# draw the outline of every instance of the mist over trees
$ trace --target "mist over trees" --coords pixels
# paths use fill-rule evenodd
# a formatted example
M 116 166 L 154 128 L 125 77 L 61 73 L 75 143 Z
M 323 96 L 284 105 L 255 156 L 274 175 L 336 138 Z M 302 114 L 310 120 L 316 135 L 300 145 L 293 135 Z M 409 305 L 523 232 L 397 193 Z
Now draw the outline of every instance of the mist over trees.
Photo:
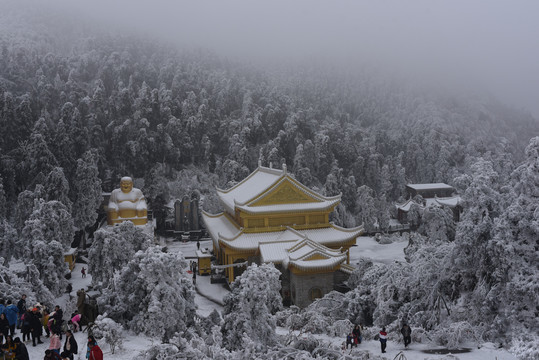
M 205 210 L 215 211 L 219 207 L 214 186 L 228 187 L 243 179 L 261 162 L 264 166 L 287 167 L 300 182 L 327 195 L 344 194 L 332 220 L 345 227 L 363 224 L 368 231 L 386 230 L 396 202 L 404 201 L 406 183 L 444 182 L 455 186 L 464 200 L 462 219 L 457 225 L 448 211 L 437 207 L 411 213 L 425 221 L 411 236 L 404 263 L 385 265 L 362 261 L 348 283 L 352 289 L 342 300 L 347 314 L 319 314 L 311 308 L 293 319 L 314 331 L 336 319 L 397 329 L 404 318 L 445 345 L 461 341 L 446 334 L 452 328 L 471 329 L 479 339 L 508 342 L 525 358 L 535 351 L 538 312 L 537 265 L 539 227 L 539 122 L 527 112 L 515 109 L 487 96 L 470 97 L 442 91 L 426 93 L 388 77 L 352 69 L 337 70 L 316 62 L 262 66 L 228 60 L 206 50 L 181 50 L 153 41 L 125 35 L 113 36 L 77 27 L 66 32 L 76 19 L 30 24 L 23 15 L 13 14 L 0 33 L 0 257 L 0 274 L 9 272 L 5 266 L 12 257 L 30 264 L 31 283 L 16 277 L 11 284 L 0 283 L 5 291 L 18 297 L 14 284 L 31 296 L 50 300 L 65 288 L 63 252 L 70 247 L 75 229 L 84 230 L 98 219 L 94 210 L 101 202 L 101 189 L 108 192 L 117 186 L 120 176 L 132 176 L 139 183 L 157 214 L 167 201 L 197 192 Z M 170 340 L 169 344 L 149 349 L 152 354 L 188 351 L 197 356 L 235 358 L 243 345 L 256 354 L 252 339 L 235 332 L 237 316 L 264 323 L 263 335 L 274 331 L 276 305 L 257 313 L 249 302 L 234 310 L 233 298 L 253 290 L 248 284 L 234 286 L 223 320 L 216 315 L 204 322 L 205 331 L 193 330 L 194 294 L 188 279 L 174 276 L 186 264 L 184 259 L 147 244 L 146 238 L 127 223 L 111 231 L 97 231 L 90 251 L 92 279 L 104 287 L 110 317 L 128 329 Z M 158 299 L 168 300 L 167 311 L 180 319 L 157 331 L 153 327 L 165 318 Z M 120 295 L 141 294 L 127 312 Z M 441 298 L 457 310 L 445 316 L 439 308 Z M 262 267 L 248 271 L 251 278 L 263 278 Z M 264 348 L 278 344 L 281 339 L 270 337 Z M 268 269 L 272 291 L 277 275 Z M 273 303 L 277 289 L 263 300 Z M 160 315 L 149 323 L 146 313 Z M 163 260 L 172 263 L 170 269 L 162 266 Z M 224 342 L 222 334 L 235 335 Z

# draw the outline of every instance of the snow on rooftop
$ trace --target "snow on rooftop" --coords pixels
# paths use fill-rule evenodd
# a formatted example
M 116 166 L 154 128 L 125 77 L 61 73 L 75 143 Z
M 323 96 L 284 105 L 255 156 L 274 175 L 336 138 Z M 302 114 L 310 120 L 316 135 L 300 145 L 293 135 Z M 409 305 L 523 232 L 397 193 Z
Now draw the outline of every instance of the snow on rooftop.
M 197 258 L 211 258 L 211 256 L 212 256 L 210 252 L 205 250 L 197 250 L 196 253 Z
M 227 238 L 231 238 L 240 232 L 240 229 L 236 226 L 234 222 L 229 219 L 224 213 L 221 213 L 216 215 L 212 215 L 202 211 L 202 217 L 210 236 L 213 240 L 215 247 L 219 248 L 218 240 L 221 235 Z
M 244 233 L 242 229 L 238 228 L 232 220 L 224 213 L 213 215 L 203 212 L 203 219 L 216 247 L 219 247 L 218 241 L 223 241 L 229 246 L 238 250 L 254 250 L 258 249 L 259 244 L 263 242 L 270 242 L 296 239 L 306 237 L 318 243 L 328 246 L 337 246 L 342 243 L 354 239 L 363 232 L 363 227 L 358 227 L 350 229 L 343 228 L 332 224 L 326 228 L 302 230 L 296 230 L 289 227 L 283 227 L 283 231 L 254 233 Z
M 447 184 L 443 183 L 429 183 L 425 184 L 407 184 L 407 186 L 415 190 L 422 190 L 441 189 L 453 189 L 453 187 Z
M 290 265 L 295 267 L 302 271 L 323 270 L 331 270 L 346 260 L 346 253 L 341 256 L 337 257 L 333 257 L 325 259 L 309 260 L 290 260 Z
M 438 198 L 440 197 L 428 198 L 424 198 L 425 205 L 418 204 L 411 199 L 404 203 L 399 205 L 397 203 L 396 208 L 401 210 L 405 212 L 408 212 L 413 204 L 417 204 L 422 208 L 424 207 L 437 206 L 448 206 L 452 208 L 460 204 L 461 200 L 460 196 L 454 196 L 452 197 L 446 197 Z
M 248 205 L 235 207 L 246 212 L 255 214 L 260 213 L 285 212 L 297 212 L 319 210 L 323 210 L 336 205 L 340 202 L 340 197 L 333 200 L 329 200 L 318 202 L 305 203 L 283 204 L 274 205 L 258 206 L 248 206 Z
M 453 197 L 435 198 L 438 204 L 445 205 L 445 206 L 454 207 L 460 204 L 461 200 L 461 197 L 459 196 L 455 196 Z
M 64 253 L 64 255 L 72 255 L 76 253 L 78 249 L 76 248 L 70 248 L 69 250 Z
M 299 238 L 307 237 L 312 240 L 320 244 L 327 246 L 336 246 L 354 239 L 364 231 L 362 227 L 351 229 L 343 229 L 333 225 L 327 228 L 304 230 L 296 230 L 289 228 L 283 228 L 283 231 L 287 229 L 297 233 Z M 278 232 L 246 233 L 240 232 L 235 236 L 230 238 L 220 237 L 219 241 L 223 242 L 228 246 L 237 250 L 244 251 L 250 251 L 258 249 L 260 243 L 266 242 L 282 241 L 281 237 L 282 233 Z
M 416 203 L 412 200 L 410 199 L 403 204 L 398 205 L 397 203 L 396 208 L 401 210 L 405 212 L 408 212 L 413 204 Z
M 277 263 L 281 263 L 288 255 L 287 249 L 291 247 L 298 240 L 289 240 L 285 241 L 281 241 L 264 243 L 259 244 L 261 261 L 264 263 L 270 263 L 268 262 Z
M 227 190 L 217 189 L 217 192 L 223 204 L 230 212 L 234 212 L 235 201 L 241 205 L 255 197 L 272 185 L 284 174 L 284 171 L 276 169 L 272 169 L 263 167 L 259 167 L 246 178 L 235 186 Z

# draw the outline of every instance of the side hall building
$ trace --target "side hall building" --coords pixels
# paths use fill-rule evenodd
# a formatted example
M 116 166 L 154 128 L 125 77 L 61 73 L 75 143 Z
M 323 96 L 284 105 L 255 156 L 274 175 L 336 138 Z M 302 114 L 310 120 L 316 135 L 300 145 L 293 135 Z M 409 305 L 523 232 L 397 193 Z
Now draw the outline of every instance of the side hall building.
M 341 201 L 341 195 L 327 197 L 317 193 L 297 181 L 288 173 L 285 164 L 282 170 L 264 167 L 259 164 L 258 168 L 246 178 L 232 188 L 226 190 L 216 189 L 225 211 L 218 214 L 203 213 L 203 219 L 213 242 L 213 250 L 219 264 L 228 265 L 246 263 L 273 263 L 282 273 L 281 279 L 283 302 L 305 307 L 315 299 L 323 296 L 347 279 L 354 268 L 350 266 L 349 248 L 356 244 L 356 239 L 363 231 L 362 227 L 348 229 L 337 226 L 329 222 L 329 215 Z M 230 266 L 225 268 L 227 280 L 231 283 L 242 272 L 243 268 Z

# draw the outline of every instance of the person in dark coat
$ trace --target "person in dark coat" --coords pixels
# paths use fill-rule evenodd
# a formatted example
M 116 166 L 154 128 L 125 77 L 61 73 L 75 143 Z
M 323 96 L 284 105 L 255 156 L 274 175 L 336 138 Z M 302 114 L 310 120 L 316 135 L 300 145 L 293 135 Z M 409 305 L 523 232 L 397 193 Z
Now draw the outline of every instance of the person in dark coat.
M 57 323 L 61 323 L 63 320 L 63 310 L 59 307 L 61 306 L 56 305 L 55 307 L 54 314 L 53 318 L 59 322 Z
M 59 334 L 60 340 L 62 340 L 62 330 L 63 316 L 63 312 L 60 306 L 56 305 L 55 308 L 53 318 L 54 320 L 52 325 L 51 326 L 51 330 L 58 334 Z
M 401 329 L 401 333 L 403 336 L 403 337 L 405 348 L 411 343 L 411 328 L 406 324 L 405 323 Z
M 1 313 L 0 316 L 0 344 L 4 343 L 3 342 L 4 337 L 7 337 L 9 334 L 10 329 L 9 322 L 6 317 L 5 313 Z
M 18 321 L 17 325 L 19 329 L 22 327 L 21 316 L 25 313 L 27 309 L 26 304 L 26 294 L 23 294 L 19 300 L 17 304 L 17 307 L 19 311 L 18 316 Z
M 45 355 L 44 360 L 62 360 L 59 354 L 54 351 L 48 349 L 45 351 Z
M 42 330 L 41 315 L 38 310 L 37 308 L 33 308 L 30 319 L 30 330 L 31 330 L 33 346 L 36 346 L 36 339 L 38 344 L 42 344 L 43 343 L 40 338 L 42 334 Z
M 31 328 L 30 326 L 32 314 L 30 310 L 26 310 L 21 317 L 21 324 L 22 324 L 21 329 L 23 336 L 22 342 L 23 340 L 23 342 L 30 339 Z
M 18 360 L 29 360 L 29 356 L 28 351 L 25 344 L 21 342 L 20 338 L 16 337 L 14 340 L 14 344 L 16 345 L 15 354 L 15 358 Z
M 351 333 L 347 335 L 346 342 L 346 347 L 344 348 L 348 349 L 349 344 L 351 349 L 353 346 L 354 348 L 354 337 L 352 333 Z
M 360 326 L 358 325 L 356 325 L 353 330 L 352 333 L 354 336 L 355 340 L 355 344 L 361 344 L 362 339 L 361 337 L 361 333 Z
M 69 359 L 73 360 L 75 354 L 79 353 L 78 352 L 78 345 L 75 339 L 71 330 L 68 330 L 65 332 L 66 336 L 66 340 L 64 346 L 64 352 L 70 353 L 69 354 Z

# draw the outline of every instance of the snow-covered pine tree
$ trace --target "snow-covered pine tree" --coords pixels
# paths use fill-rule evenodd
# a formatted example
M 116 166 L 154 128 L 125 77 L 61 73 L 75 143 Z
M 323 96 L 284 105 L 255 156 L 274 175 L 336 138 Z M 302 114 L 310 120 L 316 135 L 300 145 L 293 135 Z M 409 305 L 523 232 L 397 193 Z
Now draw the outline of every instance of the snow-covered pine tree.
M 0 220 L 4 219 L 6 217 L 7 211 L 6 204 L 7 204 L 6 200 L 6 196 L 3 183 L 3 179 L 1 175 L 0 177 Z
M 15 250 L 18 237 L 17 231 L 13 227 L 9 222 L 5 219 L 0 218 L 0 257 L 4 258 L 5 265 L 9 262 Z
M 44 184 L 45 198 L 48 201 L 55 200 L 59 201 L 65 205 L 69 213 L 71 213 L 72 203 L 69 197 L 69 184 L 64 173 L 63 169 L 59 167 L 55 167 L 47 176 Z
M 492 336 L 498 336 L 506 334 L 509 327 L 512 338 L 521 340 L 519 352 L 525 353 L 524 349 L 537 343 L 538 339 L 537 334 L 532 329 L 539 329 L 539 319 L 537 315 L 537 299 L 539 299 L 539 288 L 537 287 L 539 255 L 538 243 L 539 235 L 539 136 L 531 139 L 529 144 L 525 151 L 527 159 L 512 174 L 514 188 L 512 203 L 503 212 L 496 222 L 493 241 L 490 245 L 490 253 L 499 259 L 499 267 L 496 272 L 499 282 L 496 286 L 498 290 L 500 306 L 504 309 L 503 314 L 507 314 L 505 319 L 500 315 L 493 324 L 496 331 Z
M 282 306 L 282 299 L 280 293 L 281 284 L 279 280 L 280 272 L 271 264 L 263 264 L 259 266 L 253 264 L 245 270 L 243 274 L 235 280 L 231 287 L 231 293 L 225 297 L 224 318 L 222 329 L 224 346 L 230 350 L 235 350 L 243 347 L 244 337 L 247 336 L 260 345 L 261 350 L 275 344 L 277 340 L 275 332 L 276 322 L 274 315 Z
M 113 278 L 115 273 L 119 271 L 133 259 L 134 254 L 138 251 L 147 249 L 150 245 L 150 239 L 141 229 L 136 227 L 132 222 L 126 221 L 117 226 L 101 228 L 94 233 L 94 240 L 89 251 L 89 257 L 88 272 L 92 274 L 92 280 L 93 284 L 101 284 L 102 287 L 107 287 L 109 283 Z
M 60 295 L 67 285 L 67 281 L 64 276 L 67 271 L 67 265 L 64 261 L 64 248 L 57 240 L 45 238 L 46 224 L 38 218 L 27 220 L 21 236 L 21 242 L 26 243 L 26 253 L 24 260 L 34 264 L 39 273 L 39 277 L 52 294 L 56 296 Z
M 367 232 L 371 232 L 375 230 L 375 225 L 377 214 L 377 209 L 375 205 L 374 195 L 374 191 L 366 185 L 362 185 L 357 190 L 356 207 L 358 211 L 359 224 L 363 224 L 364 227 Z
M 96 150 L 89 150 L 83 154 L 82 158 L 77 160 L 77 166 L 73 183 L 75 197 L 75 201 L 73 207 L 73 217 L 77 228 L 83 230 L 87 227 L 94 224 L 98 216 L 97 211 L 102 203 L 102 195 L 101 182 L 98 171 L 97 160 L 98 155 Z
M 196 307 L 194 301 L 195 295 L 192 283 L 183 269 L 188 265 L 181 253 L 168 253 L 158 246 L 151 246 L 144 251 L 138 251 L 130 262 L 117 274 L 109 285 L 101 299 L 103 308 L 110 318 L 122 324 L 128 329 L 151 336 L 158 337 L 166 341 L 176 333 L 182 333 L 194 323 L 194 319 Z

